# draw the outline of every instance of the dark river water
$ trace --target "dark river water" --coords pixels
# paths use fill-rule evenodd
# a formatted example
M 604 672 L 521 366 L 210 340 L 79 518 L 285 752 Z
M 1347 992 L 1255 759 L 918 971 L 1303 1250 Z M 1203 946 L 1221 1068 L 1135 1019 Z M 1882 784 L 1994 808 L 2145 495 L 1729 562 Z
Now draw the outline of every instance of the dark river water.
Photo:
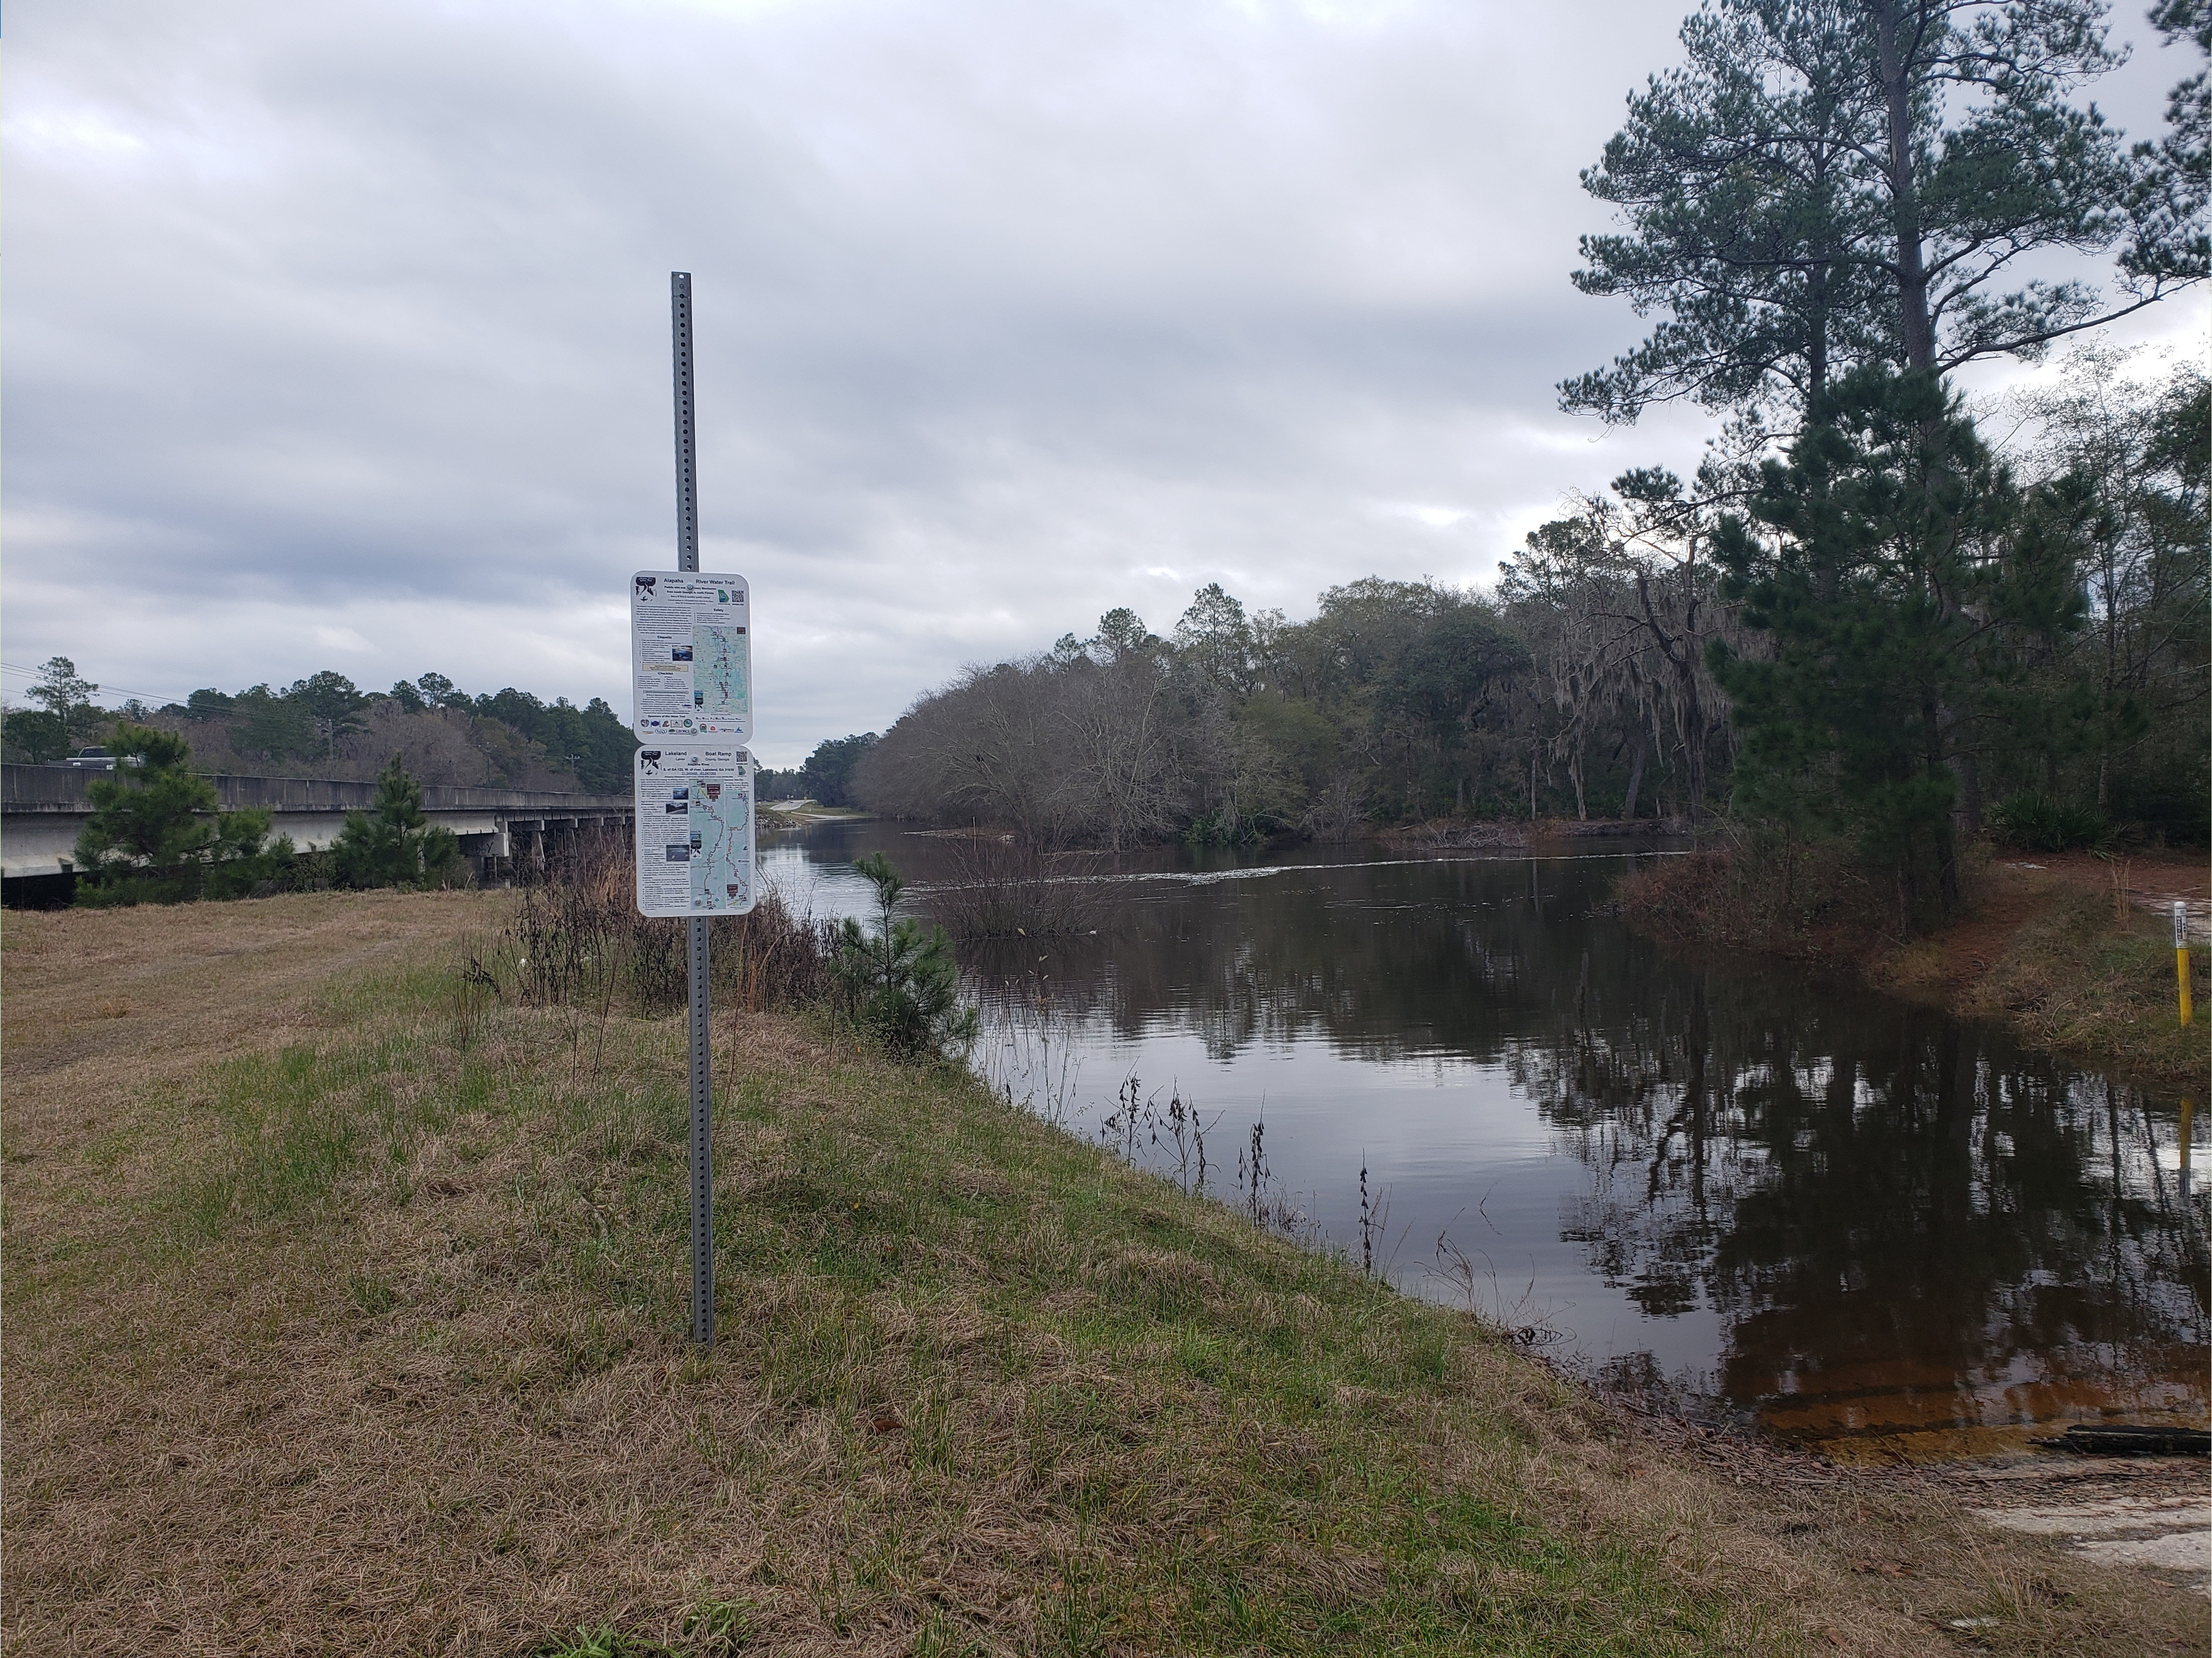
M 1685 953 L 1638 937 L 1607 912 L 1615 881 L 1640 853 L 1589 853 L 1563 844 L 1557 857 L 1408 856 L 1364 845 L 1234 857 L 1166 851 L 1097 871 L 1097 934 L 975 944 L 962 957 L 988 1023 L 973 1062 L 994 1088 L 1185 1184 L 1206 1189 L 1424 1294 L 1495 1317 L 1554 1358 L 1663 1402 L 1756 1423 L 1846 1458 L 1916 1459 L 1999 1450 L 2069 1420 L 2206 1421 L 2208 1297 L 2203 1130 L 2185 1101 L 2020 1048 L 2002 1034 L 1754 956 Z M 870 822 L 821 824 L 763 844 L 762 871 L 796 909 L 858 914 L 867 894 L 850 860 L 881 848 L 921 890 L 956 879 L 945 841 Z

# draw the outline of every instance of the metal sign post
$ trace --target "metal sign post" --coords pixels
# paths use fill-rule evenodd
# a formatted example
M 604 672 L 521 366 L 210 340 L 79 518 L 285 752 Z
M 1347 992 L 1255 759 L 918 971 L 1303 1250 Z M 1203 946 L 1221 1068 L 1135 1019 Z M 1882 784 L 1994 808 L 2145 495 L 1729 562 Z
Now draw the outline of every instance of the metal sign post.
M 643 915 L 686 920 L 689 1019 L 693 1339 L 703 1349 L 714 1335 L 709 920 L 714 914 L 742 914 L 754 908 L 756 884 L 752 761 L 744 744 L 752 732 L 749 583 L 740 575 L 699 570 L 690 273 L 671 273 L 678 506 L 678 571 L 635 571 L 630 580 L 633 729 L 641 742 L 634 756 L 634 822 L 637 907 Z
M 712 1169 L 712 1095 L 709 1017 L 710 944 L 708 917 L 696 914 L 687 919 L 690 1063 L 692 1283 L 692 1339 L 701 1347 L 711 1346 L 714 1333 Z M 690 274 L 673 271 L 671 280 L 678 516 L 678 570 L 696 573 L 699 567 Z

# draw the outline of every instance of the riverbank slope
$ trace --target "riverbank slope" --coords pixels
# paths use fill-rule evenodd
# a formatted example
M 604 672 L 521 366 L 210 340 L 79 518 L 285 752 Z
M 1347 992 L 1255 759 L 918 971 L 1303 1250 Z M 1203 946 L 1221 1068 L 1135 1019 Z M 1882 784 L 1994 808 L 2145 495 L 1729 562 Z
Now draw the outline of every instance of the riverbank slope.
M 1468 1316 L 1406 1299 L 998 1102 L 962 1071 L 890 1066 L 793 1016 L 740 1013 L 717 1020 L 720 1346 L 703 1359 L 687 1345 L 684 1021 L 517 1002 L 499 939 L 507 896 L 321 894 L 233 905 L 12 917 L 6 930 L 5 1345 L 7 1650 L 553 1651 L 580 1626 L 695 1652 L 1857 1652 L 2205 1650 L 2202 1599 L 2156 1571 L 2094 1570 L 2046 1542 L 1990 1534 L 1948 1497 L 1775 1458 L 1715 1464 L 1607 1411 Z
M 1944 928 L 1901 945 L 1880 902 L 1858 890 L 1850 870 L 1809 861 L 1784 875 L 1776 862 L 1711 850 L 1669 859 L 1629 875 L 1620 890 L 1623 917 L 1642 932 L 1674 942 L 1715 944 L 1772 954 L 1861 977 L 1876 987 L 1932 1003 L 1957 1016 L 1999 1022 L 2027 1043 L 2162 1087 L 2203 1087 L 2212 1031 L 2212 949 L 2207 949 L 2207 863 L 2202 853 L 2161 853 L 2112 860 L 2082 853 L 1984 856 L 1971 867 L 1966 912 Z M 2195 1023 L 2179 1025 L 2170 910 L 2177 898 L 2191 906 Z

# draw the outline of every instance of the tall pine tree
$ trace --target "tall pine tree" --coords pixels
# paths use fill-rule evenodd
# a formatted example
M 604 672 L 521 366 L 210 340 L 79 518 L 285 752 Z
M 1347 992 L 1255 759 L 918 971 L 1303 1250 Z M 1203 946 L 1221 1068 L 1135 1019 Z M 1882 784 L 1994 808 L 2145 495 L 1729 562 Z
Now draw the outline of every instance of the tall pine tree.
M 457 840 L 448 829 L 428 823 L 421 785 L 406 771 L 401 756 L 396 753 L 379 774 L 374 806 L 370 811 L 349 811 L 332 853 L 333 872 L 342 884 L 356 887 L 399 886 L 428 889 L 460 878 L 463 865 Z
M 2055 339 L 2124 316 L 2199 274 L 2179 262 L 2136 258 L 2126 267 L 2130 291 L 2110 299 L 2082 282 L 2012 281 L 2021 259 L 2047 251 L 2101 252 L 2122 238 L 2151 161 L 2129 155 L 2094 106 L 2075 104 L 2075 94 L 2118 61 L 2107 46 L 2102 0 L 1710 0 L 1682 28 L 1686 62 L 1630 97 L 1628 122 L 1583 179 L 1586 190 L 1621 210 L 1626 233 L 1584 238 L 1577 285 L 1591 295 L 1623 295 L 1661 322 L 1637 349 L 1561 386 L 1562 406 L 1626 422 L 1653 404 L 1686 398 L 1791 428 L 1836 376 L 1868 361 L 1939 374 L 1992 354 L 2033 355 Z
M 2025 713 L 2019 677 L 2008 661 L 2023 639 L 2059 635 L 2081 625 L 2083 606 L 2065 499 L 2024 501 L 2011 478 L 1935 375 L 1869 365 L 1843 378 L 1824 398 L 1784 461 L 1767 461 L 1749 518 L 1723 517 L 1714 537 L 1725 596 L 1740 603 L 1744 626 L 1767 637 L 1768 653 L 1757 659 L 1715 645 L 1711 666 L 1732 698 L 1742 746 L 1735 780 L 1738 803 L 1753 816 L 1815 834 L 1848 834 L 1866 858 L 1894 871 L 1905 923 L 1940 918 L 1959 903 L 1960 883 L 1952 809 L 1972 776 L 1966 761 Z

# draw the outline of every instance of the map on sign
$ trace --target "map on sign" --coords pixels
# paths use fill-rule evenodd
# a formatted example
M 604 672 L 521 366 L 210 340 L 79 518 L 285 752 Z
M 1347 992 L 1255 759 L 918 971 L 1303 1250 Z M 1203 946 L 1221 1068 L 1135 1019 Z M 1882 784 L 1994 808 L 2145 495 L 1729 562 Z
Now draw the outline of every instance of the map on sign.
M 636 572 L 630 589 L 633 627 L 634 728 L 641 738 L 727 738 L 744 742 L 752 735 L 749 653 L 749 588 L 742 576 L 678 572 Z
M 634 793 L 638 908 L 648 917 L 748 913 L 755 905 L 754 830 L 750 757 L 744 748 L 723 742 L 663 742 L 640 747 L 635 757 Z

